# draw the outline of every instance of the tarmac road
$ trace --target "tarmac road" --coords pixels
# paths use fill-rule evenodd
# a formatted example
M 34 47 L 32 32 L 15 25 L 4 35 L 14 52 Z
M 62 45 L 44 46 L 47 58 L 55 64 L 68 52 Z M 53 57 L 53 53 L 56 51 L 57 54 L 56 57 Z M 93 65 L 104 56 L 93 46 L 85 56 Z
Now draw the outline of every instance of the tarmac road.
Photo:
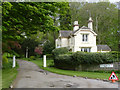
M 31 62 L 28 61 L 18 60 L 19 66 L 18 72 L 19 70 L 19 72 L 16 79 L 14 80 L 13 84 L 13 88 L 118 88 L 118 84 L 117 82 L 115 83 L 108 82 L 100 80 L 92 79 L 87 79 L 80 77 L 75 77 L 63 75 L 55 74 L 56 73 L 47 72 L 41 69 L 35 64 Z

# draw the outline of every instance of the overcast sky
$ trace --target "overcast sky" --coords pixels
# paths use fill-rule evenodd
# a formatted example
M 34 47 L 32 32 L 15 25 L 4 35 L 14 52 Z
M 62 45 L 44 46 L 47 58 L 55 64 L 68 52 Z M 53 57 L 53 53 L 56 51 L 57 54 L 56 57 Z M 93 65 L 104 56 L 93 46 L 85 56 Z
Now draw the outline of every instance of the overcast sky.
M 108 0 L 111 2 L 119 2 L 120 0 Z
M 84 1 L 93 2 L 98 2 L 99 0 L 70 0 L 68 1 L 77 2 L 86 2 Z M 108 0 L 112 3 L 119 2 L 120 0 Z M 103 1 L 105 0 L 100 0 L 102 1 Z
M 108 0 L 113 3 L 115 2 L 119 2 L 120 0 Z M 100 0 L 98 0 L 85 0 L 87 1 L 96 2 Z

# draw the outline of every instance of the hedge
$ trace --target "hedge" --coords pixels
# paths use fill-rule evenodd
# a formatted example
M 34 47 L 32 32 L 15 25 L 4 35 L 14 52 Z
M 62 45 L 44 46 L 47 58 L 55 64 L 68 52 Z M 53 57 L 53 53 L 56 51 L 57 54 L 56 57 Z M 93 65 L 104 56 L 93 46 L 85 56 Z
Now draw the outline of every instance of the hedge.
M 46 54 L 47 59 L 53 59 L 53 55 L 51 54 Z
M 68 48 L 64 47 L 60 48 L 58 48 L 53 50 L 52 53 L 54 57 L 60 55 L 61 54 L 65 54 L 69 52 Z
M 74 71 L 76 67 L 77 68 L 81 65 L 89 65 L 87 66 L 92 65 L 96 65 L 103 64 L 106 63 L 104 64 L 108 63 L 112 63 L 113 62 L 113 58 L 111 54 L 112 53 L 91 53 L 93 52 L 89 53 L 85 52 L 81 52 L 69 53 L 68 55 L 68 53 L 64 51 L 63 53 L 61 52 L 62 50 L 58 53 L 56 54 L 55 55 L 54 61 L 55 67 L 65 69 L 72 69 L 73 70 L 74 68 Z M 65 53 L 67 54 L 64 54 Z
M 2 69 L 7 69 L 12 68 L 13 61 L 11 60 L 7 60 L 9 59 L 5 56 L 2 56 Z

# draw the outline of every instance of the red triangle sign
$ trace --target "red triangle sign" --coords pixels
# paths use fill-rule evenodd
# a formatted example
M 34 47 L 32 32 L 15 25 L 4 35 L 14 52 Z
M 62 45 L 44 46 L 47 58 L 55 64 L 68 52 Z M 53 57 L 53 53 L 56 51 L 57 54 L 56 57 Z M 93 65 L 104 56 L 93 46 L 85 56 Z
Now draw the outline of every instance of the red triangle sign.
M 109 78 L 109 80 L 119 80 L 115 73 L 113 71 Z

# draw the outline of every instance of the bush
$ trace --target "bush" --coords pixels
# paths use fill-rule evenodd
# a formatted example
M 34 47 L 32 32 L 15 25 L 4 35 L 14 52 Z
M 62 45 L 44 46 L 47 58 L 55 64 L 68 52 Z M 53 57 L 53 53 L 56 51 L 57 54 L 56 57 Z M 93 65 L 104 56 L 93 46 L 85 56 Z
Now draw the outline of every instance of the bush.
M 3 64 L 7 64 L 8 62 L 8 58 L 5 56 L 2 57 L 2 62 Z
M 2 59 L 2 69 L 5 69 L 12 68 L 12 62 L 13 64 L 12 60 L 9 60 L 8 62 L 8 58 L 5 56 L 3 56 Z
M 30 59 L 35 60 L 35 56 L 30 56 Z
M 65 54 L 68 53 L 69 49 L 68 51 L 68 48 L 64 47 L 62 48 L 58 48 L 53 50 L 52 52 L 53 56 L 57 56 L 61 54 Z
M 110 51 L 112 52 L 108 52 L 113 56 L 114 61 L 119 61 L 120 57 L 120 52 L 116 51 Z
M 49 59 L 53 59 L 53 55 L 51 54 L 46 54 L 46 58 Z
M 73 58 L 72 60 L 72 55 L 68 54 L 65 54 L 61 55 L 57 55 L 59 56 L 55 57 L 54 61 L 55 65 L 55 67 L 63 69 L 72 69 L 73 71 L 74 67 L 75 69 L 76 63 L 75 64 Z
M 54 58 L 54 62 L 56 67 L 58 68 L 69 69 L 73 69 L 78 68 L 81 64 L 82 66 L 87 65 L 88 66 L 93 65 L 97 65 L 107 63 L 112 63 L 113 62 L 112 57 L 113 56 L 109 53 L 93 53 L 79 52 L 75 52 L 77 53 L 69 54 L 70 53 L 66 54 L 56 55 L 58 56 Z

